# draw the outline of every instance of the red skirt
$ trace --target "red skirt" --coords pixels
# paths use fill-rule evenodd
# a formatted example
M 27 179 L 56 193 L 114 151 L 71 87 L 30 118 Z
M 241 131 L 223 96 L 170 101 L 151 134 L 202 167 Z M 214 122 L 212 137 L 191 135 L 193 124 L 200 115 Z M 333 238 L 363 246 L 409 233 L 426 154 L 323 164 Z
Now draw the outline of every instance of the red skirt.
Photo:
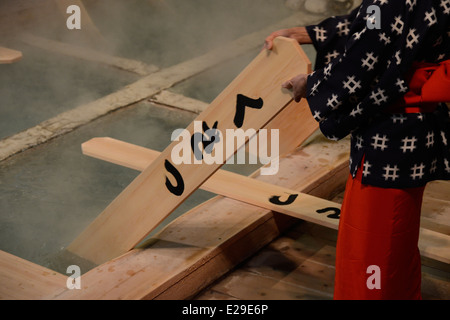
M 418 245 L 422 199 L 425 187 L 404 189 L 393 189 L 370 186 L 361 184 L 362 170 L 359 170 L 355 178 L 349 177 L 347 184 L 341 212 L 336 252 L 336 266 L 334 299 L 356 300 L 383 299 L 421 299 L 421 263 Z

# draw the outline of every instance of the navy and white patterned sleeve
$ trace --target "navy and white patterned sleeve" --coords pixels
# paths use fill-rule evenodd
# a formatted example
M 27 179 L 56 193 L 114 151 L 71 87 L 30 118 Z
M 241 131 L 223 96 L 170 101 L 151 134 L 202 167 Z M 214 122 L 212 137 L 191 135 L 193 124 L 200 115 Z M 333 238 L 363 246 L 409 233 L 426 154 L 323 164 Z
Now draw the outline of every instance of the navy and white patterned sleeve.
M 420 40 L 432 25 L 434 20 L 429 21 L 421 20 L 419 25 L 414 24 L 410 13 L 413 6 L 423 6 L 427 2 L 400 1 L 374 0 L 363 2 L 359 8 L 358 12 L 354 11 L 355 17 L 348 27 L 349 31 L 344 44 L 339 43 L 338 48 L 343 47 L 342 52 L 320 68 L 316 67 L 315 72 L 308 76 L 307 87 L 307 99 L 314 117 L 319 122 L 322 133 L 331 140 L 338 140 L 343 138 L 360 126 L 365 124 L 375 114 L 400 97 L 409 89 L 403 76 L 410 67 L 419 48 Z M 314 39 L 315 43 L 332 43 L 337 40 L 328 40 L 329 35 L 333 38 L 340 32 L 337 26 L 340 22 L 332 19 L 310 29 L 316 33 Z M 377 5 L 380 10 L 381 29 L 369 28 L 367 11 L 370 5 Z M 427 8 L 421 8 L 421 11 L 426 12 Z
M 357 8 L 348 15 L 342 16 L 333 16 L 323 21 L 316 25 L 310 25 L 305 27 L 312 41 L 313 45 L 317 52 L 316 57 L 315 69 L 320 69 L 324 67 L 334 59 L 340 56 L 344 50 L 345 43 L 350 31 L 350 27 L 357 14 Z

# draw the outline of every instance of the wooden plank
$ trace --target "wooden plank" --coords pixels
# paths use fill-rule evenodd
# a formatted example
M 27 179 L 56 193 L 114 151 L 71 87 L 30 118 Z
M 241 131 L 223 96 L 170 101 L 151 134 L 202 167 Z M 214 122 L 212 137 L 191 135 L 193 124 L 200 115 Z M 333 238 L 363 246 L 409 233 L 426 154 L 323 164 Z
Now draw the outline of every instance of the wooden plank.
M 4 139 L 0 141 L 0 161 L 64 134 L 111 112 L 148 98 L 188 78 L 198 74 L 216 65 L 248 53 L 261 47 L 261 39 L 274 30 L 297 25 L 299 21 L 310 24 L 318 21 L 317 17 L 306 14 L 303 12 L 299 12 L 294 15 L 282 20 L 275 24 L 234 40 L 210 51 L 203 55 L 153 73 L 109 95 L 71 110 L 64 112 L 33 127 Z
M 316 197 L 300 193 L 296 191 L 262 181 L 257 180 L 225 170 L 218 170 L 214 175 L 203 183 L 200 188 L 204 190 L 264 208 L 289 215 L 293 217 L 312 222 L 332 228 L 337 228 L 339 220 L 327 217 L 327 214 L 318 214 L 316 211 L 320 209 L 332 207 L 340 208 L 339 204 Z M 109 138 L 95 138 L 82 144 L 83 153 L 90 156 L 100 158 L 104 160 L 142 171 L 150 164 L 158 159 L 160 152 L 128 144 L 121 141 Z M 296 198 L 289 204 L 283 204 L 287 199 L 291 199 L 293 194 Z M 146 155 L 145 160 L 139 156 Z M 118 154 L 117 161 L 113 157 Z
M 53 293 L 58 290 L 66 288 L 67 277 L 54 271 L 35 264 L 8 253 L 0 250 L 0 300 L 18 300 L 41 299 L 48 295 Z
M 294 190 L 278 186 L 223 170 L 219 170 L 202 185 L 202 189 L 224 196 L 281 213 L 333 229 L 338 229 L 339 220 L 334 217 L 333 212 L 319 213 L 321 209 L 328 208 L 340 209 L 340 204 L 298 192 Z M 108 138 L 97 138 L 83 144 L 82 149 L 84 154 L 137 169 L 141 170 L 157 156 L 157 152 L 152 150 L 145 151 L 145 148 L 130 145 L 124 142 Z M 450 263 L 450 236 L 431 230 L 421 228 L 421 234 L 419 246 L 422 256 L 430 258 L 446 263 Z M 297 195 L 290 204 L 276 203 L 270 201 L 274 196 L 278 196 L 281 203 L 293 195 Z M 138 157 L 143 155 L 147 156 L 147 163 Z M 118 161 L 113 158 L 118 153 Z M 139 164 L 143 166 L 139 169 Z
M 175 166 L 170 160 L 172 151 L 177 145 L 177 140 L 170 144 L 157 159 L 136 178 L 74 242 L 69 246 L 68 250 L 88 260 L 98 263 L 104 262 L 120 255 L 131 249 L 149 233 L 185 199 L 246 142 L 241 144 L 229 141 L 223 136 L 223 144 L 227 150 L 222 156 L 222 162 L 206 166 L 181 163 Z M 291 39 L 279 38 L 271 52 L 262 51 L 242 72 L 211 104 L 208 108 L 197 117 L 196 121 L 206 122 L 211 127 L 217 120 L 219 124 L 218 129 L 240 128 L 245 131 L 252 128 L 259 130 L 263 127 L 292 100 L 291 93 L 280 88 L 280 83 L 303 71 L 307 73 L 309 61 L 297 42 Z M 259 101 L 262 105 L 252 108 L 236 104 L 240 95 Z M 178 180 L 175 184 L 166 177 L 169 171 Z M 194 134 L 194 121 L 188 128 L 190 135 Z M 245 110 L 245 117 L 238 117 L 238 110 Z M 235 148 L 228 148 L 230 144 Z
M 441 200 L 450 201 L 450 181 L 433 181 L 429 183 L 428 183 L 425 189 L 424 196 L 424 198 L 433 198 Z
M 243 301 L 250 298 L 243 292 L 244 288 L 236 286 L 239 281 L 239 276 L 251 273 L 262 278 L 270 278 L 280 282 L 289 283 L 293 286 L 299 286 L 299 295 L 304 288 L 326 293 L 330 299 L 333 293 L 334 279 L 335 248 L 337 233 L 328 241 L 329 229 L 308 223 L 302 223 L 293 227 L 249 259 L 242 265 L 214 283 L 196 296 L 195 300 L 213 300 L 220 296 L 225 299 L 236 298 L 229 295 L 234 291 Z M 441 300 L 447 300 L 450 294 L 450 278 L 448 272 L 422 265 L 422 295 L 424 299 Z M 271 287 L 263 287 L 272 283 L 262 282 L 258 289 L 261 293 L 270 291 Z M 322 230 L 318 233 L 314 230 Z M 266 299 L 262 295 L 260 299 Z M 233 282 L 228 280 L 234 278 Z
M 250 259 L 241 269 L 267 277 L 274 278 L 281 282 L 289 283 L 295 286 L 305 287 L 316 292 L 319 292 L 328 298 L 332 298 L 333 290 L 335 267 L 335 247 L 322 243 L 320 238 L 309 239 L 311 235 L 304 233 L 295 240 L 285 236 L 279 238 Z M 275 245 L 282 246 L 276 249 Z
M 450 201 L 441 200 L 436 198 L 430 197 L 424 197 L 422 207 L 421 226 L 426 228 L 432 230 L 448 235 L 450 235 Z
M 274 118 L 265 128 L 269 133 L 272 130 L 279 130 L 279 139 L 278 152 L 280 156 L 285 155 L 301 145 L 306 140 L 319 128 L 318 121 L 313 120 L 309 106 L 306 99 L 302 99 L 298 104 L 294 100 Z M 267 144 L 258 145 L 258 155 L 264 154 L 270 156 L 272 145 L 272 140 L 269 138 Z M 249 150 L 250 154 L 253 150 Z
M 171 223 L 153 238 L 153 242 L 142 249 L 135 249 L 122 256 L 92 270 L 83 275 L 82 290 L 65 290 L 59 294 L 53 295 L 49 298 L 66 299 L 169 299 L 174 297 L 181 299 L 191 298 L 213 281 L 255 252 L 271 238 L 267 234 L 277 235 L 280 215 L 274 215 L 266 210 L 251 206 L 224 197 L 216 197 L 181 216 Z M 252 177 L 300 191 L 329 199 L 333 197 L 334 191 L 344 184 L 348 174 L 348 139 L 331 143 L 317 134 L 308 145 L 295 151 L 288 156 L 281 159 L 278 176 L 259 176 L 256 172 Z M 325 229 L 314 224 L 313 227 Z
M 0 47 L 0 64 L 8 64 L 16 62 L 22 59 L 22 53 L 19 51 L 3 47 Z
M 279 130 L 279 146 L 278 144 L 279 155 L 284 155 L 296 148 L 314 133 L 318 128 L 318 121 L 305 121 L 312 116 L 307 101 L 304 99 L 297 103 L 293 101 L 286 107 L 273 119 L 263 128 L 270 132 L 274 129 Z M 197 113 L 205 110 L 208 105 L 207 103 L 165 90 L 158 94 L 152 97 L 150 101 L 172 107 Z M 271 145 L 272 141 L 268 138 L 268 144 L 258 145 L 257 148 L 258 155 L 270 155 Z M 250 153 L 254 150 L 249 150 L 247 143 L 246 151 Z M 302 130 L 297 130 L 299 125 L 302 125 Z
M 209 105 L 208 103 L 195 99 L 187 97 L 183 95 L 169 91 L 170 90 L 164 90 L 159 93 L 151 97 L 149 101 L 171 107 L 188 111 L 193 112 L 198 114 L 205 110 Z
M 50 297 L 60 299 L 190 299 L 201 290 L 257 251 L 294 223 L 296 219 L 227 198 L 217 196 L 184 214 L 173 221 L 156 235 L 141 249 L 134 249 L 120 257 L 97 267 L 83 275 L 82 290 L 65 290 Z M 258 171 L 251 175 L 255 179 L 262 180 L 303 192 L 329 199 L 335 194 L 335 190 L 344 184 L 348 175 L 348 139 L 331 143 L 316 133 L 309 144 L 280 159 L 280 170 L 276 176 L 261 176 Z

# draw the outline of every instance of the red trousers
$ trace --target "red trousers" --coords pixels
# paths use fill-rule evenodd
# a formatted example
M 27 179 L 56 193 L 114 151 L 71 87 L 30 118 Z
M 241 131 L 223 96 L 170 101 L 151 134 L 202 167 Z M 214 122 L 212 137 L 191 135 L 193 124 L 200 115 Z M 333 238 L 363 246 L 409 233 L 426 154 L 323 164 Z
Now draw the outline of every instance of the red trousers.
M 424 187 L 419 188 L 397 189 L 382 188 L 361 184 L 362 172 L 360 167 L 355 178 L 349 177 L 346 188 L 340 219 L 336 252 L 336 267 L 334 299 L 421 299 L 421 263 L 418 243 L 420 224 L 420 217 Z M 415 63 L 407 77 L 410 89 L 399 102 L 390 107 L 387 111 L 397 113 L 432 112 L 439 102 L 450 101 L 450 59 L 439 64 Z
M 334 299 L 361 300 L 382 299 L 387 300 L 402 299 L 421 299 L 421 263 L 418 245 L 421 206 L 424 188 L 395 189 L 381 188 L 361 184 L 362 170 L 358 170 L 356 178 L 349 177 L 347 184 L 341 212 L 336 252 L 336 266 Z

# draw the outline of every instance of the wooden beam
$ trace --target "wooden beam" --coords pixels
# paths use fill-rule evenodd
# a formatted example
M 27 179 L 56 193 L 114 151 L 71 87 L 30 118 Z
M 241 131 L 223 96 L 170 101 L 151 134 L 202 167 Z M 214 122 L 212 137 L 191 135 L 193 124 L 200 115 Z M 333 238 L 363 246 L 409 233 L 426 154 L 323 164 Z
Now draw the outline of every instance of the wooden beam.
M 289 215 L 293 217 L 312 222 L 331 228 L 338 229 L 338 220 L 334 218 L 330 218 L 326 215 L 317 213 L 317 210 L 330 207 L 340 208 L 339 204 L 306 194 L 302 194 L 290 189 L 274 185 L 263 181 L 257 180 L 225 170 L 218 170 L 214 175 L 203 183 L 200 188 L 210 192 L 264 208 Z M 82 147 L 84 154 L 98 158 L 106 159 L 110 162 L 137 169 L 141 171 L 158 158 L 160 153 L 156 151 L 128 144 L 118 140 L 107 138 L 95 138 L 83 144 Z M 283 203 L 293 195 L 295 195 L 295 199 L 289 204 Z M 139 155 L 144 155 L 146 158 L 139 158 Z
M 246 141 L 235 143 L 234 139 L 227 140 L 226 136 L 222 135 L 223 145 L 227 146 L 219 161 L 209 165 L 201 165 L 181 163 L 175 165 L 171 159 L 172 151 L 178 146 L 178 141 L 172 142 L 153 163 L 140 174 L 85 230 L 82 234 L 69 245 L 68 250 L 88 260 L 98 263 L 105 262 L 130 250 L 138 243 L 175 209 L 211 175 L 223 165 Z M 205 111 L 201 113 L 187 129 L 191 137 L 194 133 L 195 121 L 207 123 L 211 128 L 216 121 L 220 124 L 217 128 L 225 133 L 225 129 L 238 128 L 244 131 L 251 129 L 258 130 L 263 127 L 285 107 L 292 101 L 291 93 L 280 88 L 281 83 L 301 72 L 306 73 L 309 69 L 310 62 L 295 39 L 276 38 L 273 51 L 261 51 L 257 56 L 210 105 Z M 166 174 L 177 180 L 176 182 L 168 180 Z
M 19 51 L 3 47 L 0 47 L 0 64 L 10 64 L 18 61 L 22 59 L 22 53 Z
M 318 122 L 314 121 L 304 121 L 312 116 L 306 99 L 302 99 L 298 104 L 294 100 L 286 107 L 273 119 L 263 128 L 270 132 L 274 129 L 279 131 L 279 143 L 278 148 L 279 155 L 283 155 L 293 150 L 300 145 L 318 129 Z M 165 90 L 148 100 L 156 103 L 192 112 L 199 113 L 207 108 L 207 103 Z M 255 151 L 259 154 L 269 155 L 272 141 L 268 138 L 268 144 L 258 145 L 256 150 L 250 150 L 248 143 L 245 150 L 250 154 Z M 302 130 L 297 129 L 301 126 Z
M 99 266 L 82 275 L 82 290 L 66 290 L 56 293 L 50 298 L 61 299 L 183 299 L 190 298 L 242 261 L 253 254 L 280 234 L 286 228 L 298 220 L 221 196 L 218 196 L 183 214 L 172 222 L 139 249 L 134 249 L 120 257 Z M 348 175 L 348 164 L 342 164 L 342 159 L 348 159 L 348 140 L 331 143 L 316 135 L 308 145 L 280 159 L 280 170 L 276 176 L 260 176 L 258 170 L 251 177 L 302 192 L 329 199 L 341 191 Z
M 248 53 L 261 47 L 261 42 L 267 34 L 275 30 L 297 25 L 299 21 L 310 24 L 318 21 L 316 17 L 301 12 L 282 20 L 278 23 L 239 38 L 209 52 L 205 54 L 153 73 L 113 93 L 99 99 L 62 113 L 31 128 L 13 135 L 0 141 L 0 161 L 71 131 L 102 116 L 150 97 L 164 90 L 173 86 L 177 83 L 202 72 L 216 65 Z
M 224 170 L 219 170 L 200 187 L 203 189 L 227 197 L 271 210 L 337 230 L 339 223 L 338 219 L 329 217 L 327 213 L 319 215 L 318 210 L 326 208 L 340 208 L 340 204 L 304 194 L 299 193 L 294 190 L 277 186 L 266 182 L 260 181 Z M 143 170 L 146 166 L 157 158 L 159 152 L 128 144 L 124 142 L 108 138 L 97 138 L 83 144 L 83 153 L 88 155 L 139 170 Z M 419 246 L 422 256 L 450 264 L 450 236 L 431 230 L 421 228 Z M 274 203 L 269 200 L 274 196 L 280 196 L 279 200 L 284 201 L 291 195 L 297 195 L 294 201 L 287 205 Z M 145 160 L 138 157 L 145 156 Z
M 0 300 L 27 300 L 42 299 L 47 296 L 61 290 L 66 289 L 66 285 L 67 277 L 54 271 L 35 264 L 8 253 L 0 250 Z

